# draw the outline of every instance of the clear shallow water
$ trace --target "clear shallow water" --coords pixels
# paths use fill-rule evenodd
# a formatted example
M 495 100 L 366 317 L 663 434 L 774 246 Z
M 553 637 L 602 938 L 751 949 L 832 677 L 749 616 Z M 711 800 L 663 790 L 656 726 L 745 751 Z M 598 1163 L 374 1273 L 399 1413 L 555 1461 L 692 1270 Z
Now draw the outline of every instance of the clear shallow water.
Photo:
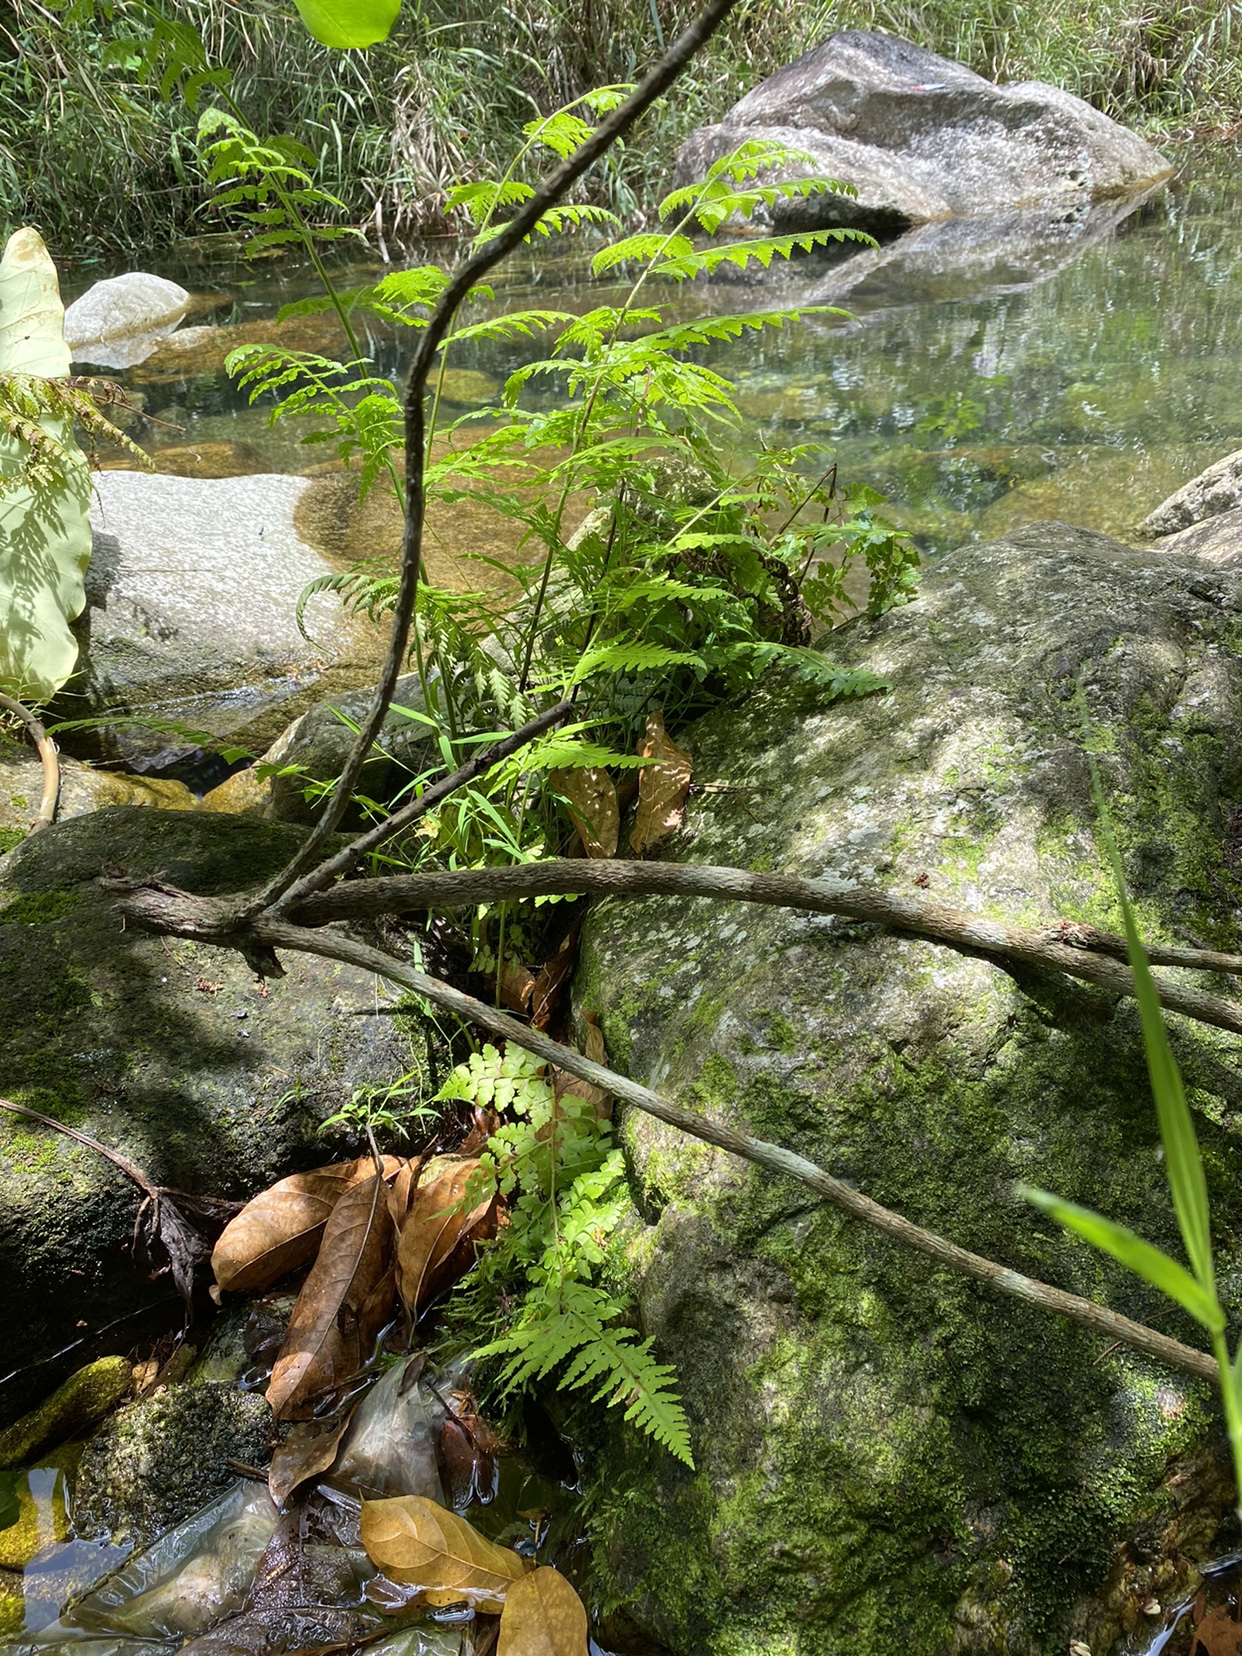
M 698 283 L 666 298 L 679 315 L 815 302 L 850 305 L 858 320 L 820 316 L 719 349 L 705 359 L 737 381 L 745 442 L 828 442 L 844 480 L 868 481 L 889 496 L 894 514 L 930 552 L 1041 517 L 1061 518 L 1125 536 L 1166 494 L 1242 441 L 1242 194 L 1232 149 L 1184 153 L 1177 178 L 1113 227 L 1116 211 L 1092 226 L 1029 219 L 963 249 L 936 227 L 914 244 L 831 264 L 810 260 L 756 281 Z M 168 424 L 143 424 L 134 434 L 155 451 L 217 445 L 199 464 L 211 469 L 303 471 L 323 462 L 330 450 L 303 447 L 293 423 L 269 429 L 264 410 L 252 409 L 216 367 L 153 372 L 149 365 L 116 375 L 144 395 L 146 410 Z M 158 265 L 197 294 L 188 323 L 252 323 L 272 318 L 280 304 L 313 290 L 306 271 L 194 257 L 192 251 Z M 619 295 L 621 289 L 583 281 L 574 261 L 540 251 L 515 260 L 498 286 L 498 304 L 581 308 Z M 507 372 L 541 349 L 477 344 L 456 350 L 453 365 L 464 370 L 450 414 L 493 396 Z M 401 374 L 406 342 L 378 336 L 370 341 L 381 372 Z M 346 284 L 375 278 L 384 267 L 367 259 L 341 271 Z M 69 299 L 97 273 L 84 273 L 64 283 Z M 441 241 L 417 252 L 412 262 L 446 253 Z M 194 458 L 169 456 L 176 469 L 195 469 Z

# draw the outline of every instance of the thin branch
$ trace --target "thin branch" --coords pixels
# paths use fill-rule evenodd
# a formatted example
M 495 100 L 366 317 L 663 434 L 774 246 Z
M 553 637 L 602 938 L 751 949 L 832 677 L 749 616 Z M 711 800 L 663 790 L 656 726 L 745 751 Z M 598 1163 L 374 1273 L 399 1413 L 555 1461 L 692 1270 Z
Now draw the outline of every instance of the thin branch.
M 548 709 L 499 742 L 478 753 L 454 772 L 429 787 L 420 795 L 358 836 L 341 850 L 320 864 L 286 891 L 272 906 L 273 912 L 282 912 L 329 885 L 339 876 L 353 869 L 359 860 L 394 834 L 405 829 L 452 794 L 518 751 L 538 736 L 569 718 L 574 709 L 573 701 L 565 700 Z
M 54 822 L 59 798 L 61 774 L 57 748 L 34 713 L 19 701 L 0 692 L 0 706 L 20 718 L 39 753 L 43 772 L 43 789 L 39 812 L 29 832 L 33 833 Z
M 1066 974 L 1131 997 L 1134 992 L 1133 978 L 1125 959 L 1126 939 L 1063 919 L 1043 928 L 1023 927 L 970 914 L 929 901 L 839 880 L 760 874 L 734 868 L 601 859 L 597 860 L 552 860 L 506 868 L 388 877 L 344 883 L 299 905 L 290 918 L 309 926 L 430 907 L 447 908 L 540 895 L 593 894 L 615 896 L 665 895 L 730 899 L 837 915 L 891 927 L 964 950 Z M 1156 984 L 1163 1005 L 1198 1021 L 1242 1034 L 1242 1004 L 1162 979 Z M 1151 962 L 1242 974 L 1242 957 L 1209 951 L 1159 947 L 1148 950 Z
M 321 817 L 295 857 L 240 912 L 246 920 L 281 897 L 322 855 L 339 825 L 373 745 L 381 730 L 406 657 L 417 594 L 425 505 L 426 416 L 423 393 L 435 359 L 459 306 L 481 278 L 527 238 L 542 217 L 673 83 L 738 0 L 711 0 L 631 95 L 597 127 L 588 139 L 555 169 L 508 224 L 460 268 L 443 293 L 420 336 L 405 388 L 405 469 L 407 493 L 400 583 L 395 603 L 389 649 L 372 706 Z
M 1082 1297 L 1057 1289 L 967 1250 L 889 1210 L 796 1153 L 732 1129 L 675 1104 L 472 997 L 339 932 L 311 930 L 261 915 L 248 932 L 265 947 L 291 949 L 347 963 L 383 976 L 457 1016 L 479 1026 L 679 1130 L 780 1175 L 789 1176 L 808 1186 L 832 1205 L 937 1260 L 942 1265 L 987 1284 L 1010 1297 L 1067 1318 L 1180 1370 L 1208 1379 L 1218 1378 L 1215 1362 L 1208 1355 Z M 120 907 L 138 925 L 150 924 L 145 908 L 134 897 Z M 155 926 L 158 930 L 170 929 L 168 913 Z

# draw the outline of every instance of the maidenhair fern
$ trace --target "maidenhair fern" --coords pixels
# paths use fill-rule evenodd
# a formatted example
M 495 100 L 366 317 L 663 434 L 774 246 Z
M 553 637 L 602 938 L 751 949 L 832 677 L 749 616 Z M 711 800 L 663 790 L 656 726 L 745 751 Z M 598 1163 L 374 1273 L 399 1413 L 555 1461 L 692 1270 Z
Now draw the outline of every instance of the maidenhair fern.
M 569 1091 L 558 1094 L 535 1057 L 511 1047 L 503 1056 L 490 1044 L 455 1070 L 438 1097 L 494 1110 L 506 1118 L 489 1140 L 467 1199 L 471 1204 L 496 1191 L 508 1202 L 508 1223 L 477 1264 L 454 1313 L 465 1326 L 491 1326 L 493 1336 L 473 1352 L 476 1359 L 497 1365 L 501 1392 L 520 1391 L 553 1376 L 561 1389 L 588 1389 L 593 1400 L 604 1399 L 680 1459 L 692 1466 L 688 1421 L 676 1390 L 674 1369 L 656 1360 L 650 1343 L 625 1326 L 626 1305 L 594 1281 L 610 1237 L 628 1209 L 623 1160 L 594 1105 Z

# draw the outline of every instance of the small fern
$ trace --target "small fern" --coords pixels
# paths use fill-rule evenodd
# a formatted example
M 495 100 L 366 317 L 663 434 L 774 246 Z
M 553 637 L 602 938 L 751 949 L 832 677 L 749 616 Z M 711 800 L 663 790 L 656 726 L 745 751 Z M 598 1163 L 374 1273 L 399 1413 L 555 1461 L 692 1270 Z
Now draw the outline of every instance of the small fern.
M 490 1044 L 454 1070 L 438 1097 L 494 1110 L 506 1118 L 489 1140 L 466 1201 L 472 1204 L 498 1191 L 509 1203 L 509 1222 L 476 1267 L 453 1315 L 467 1327 L 490 1322 L 494 1336 L 472 1351 L 476 1360 L 496 1364 L 500 1392 L 518 1392 L 554 1375 L 561 1390 L 589 1390 L 592 1399 L 623 1408 L 624 1416 L 688 1465 L 693 1466 L 688 1421 L 677 1391 L 674 1369 L 656 1360 L 650 1343 L 622 1324 L 628 1307 L 594 1280 L 608 1241 L 628 1209 L 623 1156 L 613 1145 L 610 1124 L 598 1116 L 594 1105 L 567 1090 L 559 1096 L 537 1060 L 520 1049 L 501 1054 Z

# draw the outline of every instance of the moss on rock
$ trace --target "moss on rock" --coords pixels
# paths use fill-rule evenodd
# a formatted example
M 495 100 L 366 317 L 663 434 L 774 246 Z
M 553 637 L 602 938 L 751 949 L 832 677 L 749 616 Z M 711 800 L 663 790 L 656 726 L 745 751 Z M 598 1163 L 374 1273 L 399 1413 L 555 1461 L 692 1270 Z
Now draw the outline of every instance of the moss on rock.
M 132 1373 L 129 1361 L 119 1356 L 99 1359 L 74 1373 L 43 1403 L 0 1434 L 0 1467 L 12 1467 L 28 1462 L 47 1447 L 60 1444 L 101 1420 L 129 1391 Z
M 381 1084 L 418 1064 L 409 1038 L 389 1020 L 350 1017 L 351 1008 L 374 997 L 371 974 L 308 956 L 288 955 L 286 976 L 263 994 L 236 952 L 123 931 L 98 876 L 107 864 L 204 894 L 243 890 L 275 871 L 302 840 L 298 830 L 201 813 L 112 807 L 36 834 L 0 864 L 0 1095 L 73 1125 L 123 1152 L 159 1184 L 197 1192 L 243 1198 L 290 1171 L 331 1158 L 318 1125 L 350 1099 L 355 1086 Z M 7 1113 L 0 1116 L 0 1310 L 10 1367 L 18 1368 L 93 1329 L 164 1296 L 130 1246 L 140 1193 L 111 1164 L 60 1135 Z M 3 1402 L 15 1411 L 35 1401 L 49 1371 L 34 1370 L 24 1391 L 10 1387 Z
M 694 1426 L 695 1474 L 650 1451 L 635 1470 L 633 1437 L 597 1423 L 595 1541 L 606 1591 L 678 1656 L 883 1656 L 1062 1652 L 1072 1631 L 1101 1656 L 1150 1586 L 1117 1562 L 1139 1531 L 1207 1548 L 1228 1501 L 1210 1389 L 945 1271 L 824 1207 L 809 1194 L 631 1112 L 624 1125 L 641 1221 L 632 1234 L 629 1280 L 661 1357 L 676 1364 Z M 1228 846 L 1242 785 L 1235 717 L 1242 702 L 1242 579 L 1048 523 L 957 552 L 929 571 L 917 604 L 833 635 L 834 656 L 888 677 L 892 694 L 833 706 L 807 685 L 774 679 L 743 706 L 721 709 L 682 735 L 703 783 L 677 855 L 876 883 L 971 910 L 1045 923 L 1062 914 L 1118 924 L 1117 901 L 1098 854 L 1076 686 L 1081 680 L 1134 894 L 1151 938 L 1237 945 L 1241 897 Z M 1151 1290 L 1017 1201 L 1018 1180 L 1091 1204 L 1177 1250 L 1134 1004 L 1083 985 L 979 960 L 869 926 L 767 909 L 647 899 L 597 905 L 587 922 L 577 1000 L 601 1011 L 608 1048 L 644 1083 L 805 1155 L 908 1217 L 983 1253 L 1196 1342 L 1196 1331 Z M 1204 1147 L 1218 1241 L 1227 1258 L 1242 1217 L 1238 1038 L 1170 1019 Z
M 271 1413 L 265 1400 L 256 1394 L 239 1392 L 232 1384 L 171 1384 L 119 1411 L 86 1446 L 78 1470 L 74 1502 L 74 1526 L 83 1536 L 107 1531 L 115 1540 L 144 1545 L 228 1489 L 237 1480 L 230 1459 L 250 1465 L 265 1465 L 273 1444 Z

